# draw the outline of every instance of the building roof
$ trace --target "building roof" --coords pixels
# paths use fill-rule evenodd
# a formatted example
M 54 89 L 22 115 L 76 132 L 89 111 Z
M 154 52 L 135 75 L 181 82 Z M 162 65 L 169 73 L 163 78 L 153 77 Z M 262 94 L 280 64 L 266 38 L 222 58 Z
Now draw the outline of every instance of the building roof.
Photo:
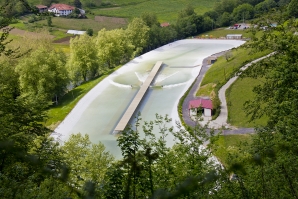
M 83 35 L 86 31 L 70 30 L 68 30 L 67 33 L 70 34 L 79 35 Z
M 37 5 L 34 7 L 37 7 L 39 9 L 44 9 L 49 8 L 47 6 L 43 5 Z
M 74 7 L 69 5 L 63 4 L 54 4 L 50 6 L 49 10 L 54 9 L 52 8 L 56 8 L 58 10 L 73 10 L 76 8 Z
M 170 26 L 170 23 L 166 22 L 160 24 L 161 27 L 165 27 Z
M 212 100 L 208 99 L 199 98 L 195 100 L 191 100 L 189 103 L 189 109 L 193 108 L 197 108 L 199 107 L 211 109 L 213 108 L 212 104 Z

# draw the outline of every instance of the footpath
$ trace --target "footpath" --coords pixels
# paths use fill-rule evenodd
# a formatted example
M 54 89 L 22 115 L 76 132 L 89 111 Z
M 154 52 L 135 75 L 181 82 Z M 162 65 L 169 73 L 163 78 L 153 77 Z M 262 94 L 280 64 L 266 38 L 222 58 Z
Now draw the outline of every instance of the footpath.
M 238 76 L 235 76 L 228 81 L 219 91 L 218 95 L 221 102 L 221 110 L 219 116 L 215 120 L 207 121 L 202 121 L 198 122 L 202 125 L 207 125 L 211 129 L 218 129 L 222 130 L 223 135 L 240 134 L 253 133 L 255 128 L 237 128 L 232 126 L 227 123 L 228 112 L 226 99 L 225 94 L 226 90 L 237 80 Z M 196 93 L 199 88 L 203 78 L 207 70 L 209 69 L 210 65 L 207 64 L 208 57 L 203 60 L 203 61 L 201 70 L 194 83 L 183 103 L 183 119 L 186 124 L 194 128 L 198 123 L 190 118 L 188 107 L 189 101 L 196 99 Z M 243 66 L 240 70 L 243 71 L 253 64 L 274 54 L 272 53 L 257 59 Z M 221 57 L 225 52 L 221 52 L 211 56 Z

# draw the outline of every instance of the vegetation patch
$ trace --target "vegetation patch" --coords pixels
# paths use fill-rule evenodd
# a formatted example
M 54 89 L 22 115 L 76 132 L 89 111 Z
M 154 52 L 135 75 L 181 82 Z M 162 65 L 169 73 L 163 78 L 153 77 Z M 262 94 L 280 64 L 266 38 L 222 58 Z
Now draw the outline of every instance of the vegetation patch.
M 215 97 L 215 93 L 214 90 L 216 86 L 216 84 L 210 83 L 208 84 L 207 84 L 201 87 L 200 88 L 196 94 L 196 96 L 207 96 L 212 99 Z
M 112 16 L 128 18 L 132 18 L 141 16 L 144 12 L 150 13 L 154 12 L 157 16 L 160 21 L 167 21 L 172 22 L 176 21 L 177 17 L 177 13 L 180 12 L 182 7 L 188 5 L 192 5 L 195 9 L 196 14 L 203 14 L 207 11 L 211 10 L 216 1 L 214 0 L 209 1 L 205 0 L 196 1 L 194 0 L 183 0 L 171 1 L 165 0 L 135 1 L 126 1 L 124 2 L 119 0 L 114 2 L 121 8 L 112 10 L 100 9 L 92 9 L 91 12 L 97 15 Z
M 226 94 L 228 110 L 228 121 L 231 125 L 235 126 L 251 128 L 261 125 L 263 126 L 267 124 L 266 123 L 268 118 L 264 116 L 260 118 L 250 122 L 250 118 L 247 115 L 245 111 L 244 106 L 245 102 L 249 100 L 253 100 L 255 98 L 255 94 L 253 93 L 252 89 L 257 86 L 263 84 L 260 80 L 261 79 L 245 78 L 239 78 L 227 89 Z
M 61 98 L 58 105 L 53 105 L 49 108 L 47 112 L 48 118 L 45 125 L 52 130 L 54 130 L 64 119 L 75 106 L 81 98 L 85 95 L 95 86 L 110 74 L 114 71 L 118 69 L 120 67 L 117 67 L 113 69 L 108 71 L 103 75 L 93 80 L 86 82 L 75 88 L 70 91 Z
M 212 139 L 216 139 L 214 140 L 213 144 L 209 145 L 211 148 L 212 152 L 222 164 L 226 167 L 230 166 L 229 163 L 229 159 L 233 156 L 239 154 L 240 154 L 239 150 L 244 150 L 244 152 L 252 141 L 252 135 L 250 134 L 242 134 L 240 135 L 221 135 Z

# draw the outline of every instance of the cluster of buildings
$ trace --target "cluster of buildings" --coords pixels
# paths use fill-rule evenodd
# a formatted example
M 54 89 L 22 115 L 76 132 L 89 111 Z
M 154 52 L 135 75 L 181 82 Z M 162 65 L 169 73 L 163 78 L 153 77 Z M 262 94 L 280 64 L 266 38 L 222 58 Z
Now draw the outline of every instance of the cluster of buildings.
M 36 6 L 40 13 L 46 12 L 50 12 L 55 14 L 55 16 L 66 16 L 72 13 L 76 8 L 73 6 L 72 6 L 65 4 L 54 4 L 49 7 L 48 7 L 44 5 L 36 5 Z M 86 12 L 82 9 L 77 8 L 80 12 L 81 15 L 84 15 L 85 13 Z

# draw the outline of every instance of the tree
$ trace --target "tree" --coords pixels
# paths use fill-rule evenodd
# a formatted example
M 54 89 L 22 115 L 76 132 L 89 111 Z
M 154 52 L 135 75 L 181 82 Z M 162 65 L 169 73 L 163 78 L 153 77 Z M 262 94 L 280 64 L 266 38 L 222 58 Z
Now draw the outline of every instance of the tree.
M 134 18 L 129 24 L 126 30 L 125 31 L 127 37 L 131 44 L 134 46 L 132 54 L 130 57 L 131 58 L 132 58 L 139 54 L 147 44 L 149 35 L 149 28 L 144 22 L 141 18 Z
M 220 26 L 227 26 L 231 25 L 231 17 L 229 13 L 226 12 L 225 11 L 219 19 L 219 22 Z
M 240 5 L 234 9 L 232 14 L 235 21 L 238 21 L 246 19 L 247 21 L 247 19 L 251 19 L 254 15 L 254 7 L 252 5 L 248 4 L 242 4 Z
M 254 37 L 252 42 L 249 46 L 258 51 L 270 50 L 272 52 L 271 56 L 249 67 L 242 75 L 254 78 L 262 78 L 263 83 L 254 88 L 256 96 L 253 100 L 246 102 L 245 107 L 249 116 L 253 119 L 258 118 L 262 115 L 266 115 L 268 119 L 266 126 L 257 128 L 257 132 L 249 149 L 245 159 L 240 160 L 236 157 L 231 161 L 231 170 L 237 173 L 239 181 L 245 182 L 239 187 L 242 191 L 242 197 L 251 198 L 257 197 L 260 198 L 297 198 L 298 182 L 294 176 L 296 176 L 298 163 L 297 158 L 298 131 L 297 122 L 298 112 L 296 111 L 298 106 L 297 99 L 298 95 L 297 84 L 297 62 L 295 61 L 298 57 L 296 50 L 298 43 L 298 37 L 294 34 L 297 30 L 297 23 L 293 21 L 282 22 L 282 17 L 278 16 L 281 26 L 264 31 L 262 37 Z
M 52 19 L 49 15 L 49 17 L 47 17 L 47 23 L 50 28 L 52 25 Z
M 87 35 L 92 36 L 93 36 L 93 29 L 92 28 L 88 28 L 86 32 Z
M 118 144 L 122 152 L 123 160 L 110 167 L 106 177 L 106 186 L 104 186 L 105 198 L 112 198 L 116 196 L 119 198 L 164 198 L 185 197 L 192 198 L 197 197 L 204 198 L 208 196 L 213 188 L 216 178 L 212 170 L 217 167 L 206 161 L 210 154 L 207 150 L 202 149 L 200 146 L 207 138 L 204 128 L 198 127 L 192 130 L 192 134 L 178 126 L 178 132 L 174 131 L 173 127 L 169 126 L 171 119 L 166 116 L 164 117 L 157 115 L 155 121 L 145 122 L 141 127 L 141 119 L 137 118 L 136 126 L 127 128 L 118 139 Z M 166 146 L 168 133 L 175 135 L 176 144 L 171 148 Z M 159 134 L 155 136 L 154 129 L 158 130 Z M 112 191 L 116 189 L 115 195 L 111 196 Z M 111 186 L 116 188 L 112 190 Z M 206 178 L 209 180 L 204 181 Z
M 159 26 L 160 24 L 157 19 L 157 18 L 156 14 L 150 12 L 146 12 L 142 14 L 141 17 L 141 18 L 145 23 L 148 27 L 153 27 L 151 26 L 155 25 Z
M 102 29 L 98 34 L 96 42 L 97 50 L 98 48 L 98 56 L 103 64 L 108 66 L 108 68 L 112 68 L 121 63 L 121 61 L 127 61 L 126 57 L 131 57 L 133 50 L 134 46 L 130 43 L 131 41 L 126 37 L 125 30 L 121 29 L 117 29 L 109 31 L 105 30 L 107 29 Z
M 290 0 L 292 1 L 288 4 L 287 11 L 288 9 L 288 14 L 290 17 L 294 17 L 297 18 L 298 16 L 298 0 Z
M 19 76 L 15 71 L 15 66 L 23 60 L 18 52 L 8 49 L 6 40 L 9 33 L 6 28 L 1 37 L 0 62 L 0 129 L 0 192 L 2 198 L 32 198 L 38 195 L 42 198 L 49 198 L 55 195 L 58 199 L 58 188 L 44 190 L 48 188 L 47 179 L 51 178 L 52 184 L 61 185 L 66 176 L 62 164 L 63 162 L 59 153 L 58 145 L 48 138 L 50 131 L 43 125 L 45 120 L 45 115 L 44 111 L 35 106 L 19 99 L 20 91 L 18 80 Z M 0 27 L 8 25 L 10 19 L 1 14 Z M 72 195 L 64 191 L 68 188 L 65 185 L 63 191 L 59 192 L 63 198 Z M 24 5 L 28 6 L 25 1 Z
M 17 65 L 16 70 L 19 75 L 19 78 L 21 94 L 20 98 L 26 101 L 31 104 L 39 105 L 45 107 L 52 104 L 52 98 L 56 98 L 57 103 L 57 97 L 61 96 L 65 93 L 68 82 L 68 76 L 67 71 L 65 66 L 66 62 L 66 58 L 63 52 L 57 52 L 53 50 L 47 49 L 41 47 L 35 51 L 25 58 Z M 47 54 L 47 56 L 44 55 Z
M 277 6 L 277 3 L 273 0 L 267 0 L 265 1 L 264 1 L 260 3 L 255 6 L 256 13 L 262 14 L 263 13 L 271 11 L 269 10 Z
M 84 34 L 83 36 L 72 38 L 70 41 L 70 57 L 68 63 L 68 70 L 70 74 L 72 80 L 76 85 L 80 83 L 82 81 L 84 82 L 95 77 L 100 74 L 99 69 L 99 60 L 97 56 L 97 47 L 96 49 L 94 38 Z
M 82 2 L 81 4 L 80 0 L 73 0 L 73 4 L 76 8 L 80 8 L 81 10 L 82 6 Z
M 63 157 L 65 158 L 65 162 L 70 166 L 70 172 L 68 182 L 70 185 L 83 191 L 84 185 L 89 183 L 93 183 L 97 190 L 97 191 L 102 183 L 104 183 L 104 176 L 114 159 L 110 153 L 105 151 L 105 146 L 101 143 L 93 144 L 89 139 L 88 135 L 83 136 L 80 134 L 72 134 L 62 147 L 63 152 L 64 150 Z M 96 194 L 100 194 L 99 192 Z

